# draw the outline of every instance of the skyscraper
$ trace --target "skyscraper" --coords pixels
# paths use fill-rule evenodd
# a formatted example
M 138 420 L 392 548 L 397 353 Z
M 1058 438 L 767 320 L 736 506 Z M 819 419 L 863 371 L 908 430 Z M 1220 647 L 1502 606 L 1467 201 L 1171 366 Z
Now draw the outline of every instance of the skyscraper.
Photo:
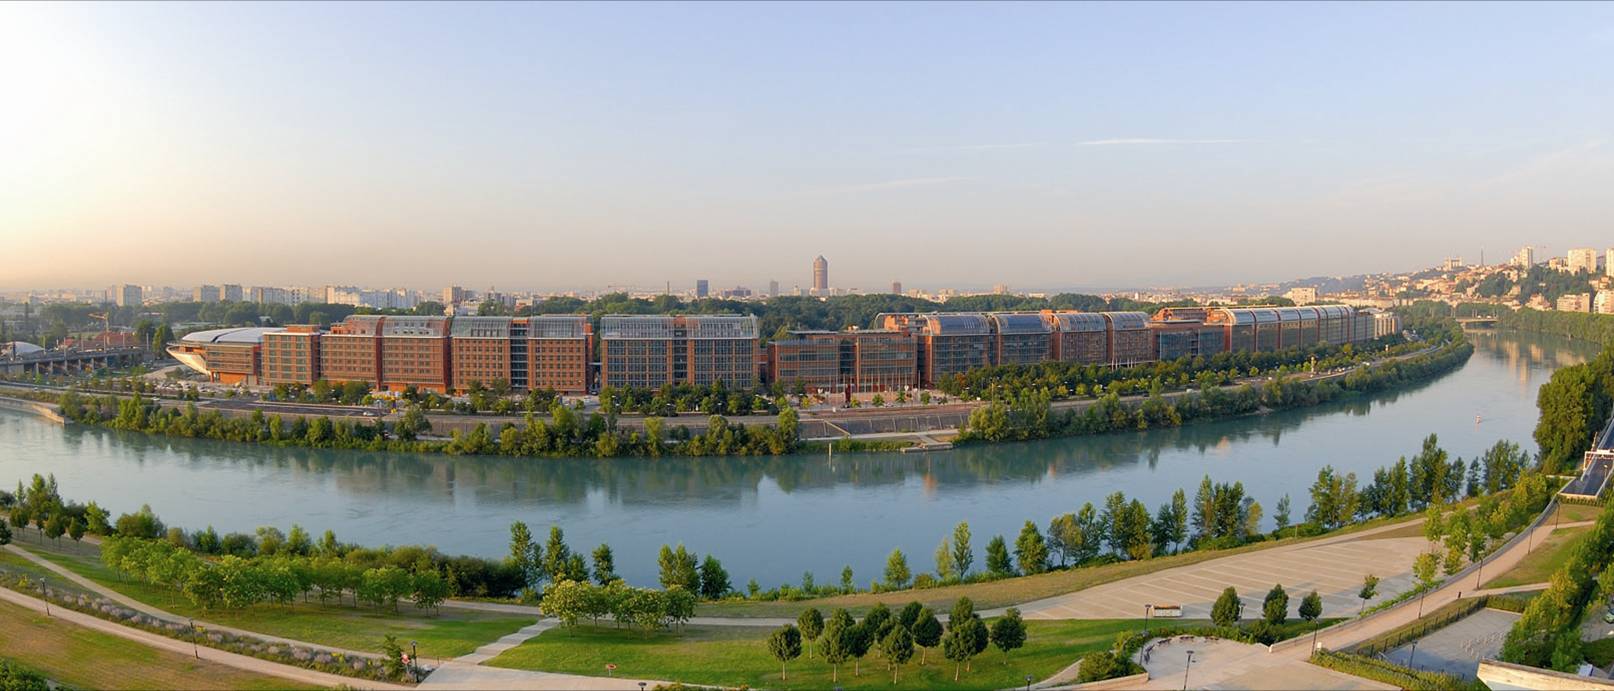
M 891 285 L 891 293 L 895 295 L 903 295 L 903 287 L 901 281 L 893 281 Z
M 696 298 L 705 298 L 708 296 L 709 290 L 708 280 L 704 279 L 698 279 L 696 282 Z
M 142 286 L 129 284 L 120 284 L 114 290 L 114 300 L 118 306 L 122 307 L 132 305 L 138 307 L 143 304 L 143 291 Z
M 826 258 L 820 255 L 813 262 L 813 291 L 827 293 L 829 286 L 829 280 L 828 276 L 829 266 Z
M 769 285 L 769 297 L 779 297 L 779 285 L 777 280 L 770 280 Z M 1610 251 L 1614 253 L 1614 250 Z
M 1516 266 L 1527 269 L 1535 264 L 1533 250 L 1533 246 L 1525 246 L 1516 253 L 1513 261 Z

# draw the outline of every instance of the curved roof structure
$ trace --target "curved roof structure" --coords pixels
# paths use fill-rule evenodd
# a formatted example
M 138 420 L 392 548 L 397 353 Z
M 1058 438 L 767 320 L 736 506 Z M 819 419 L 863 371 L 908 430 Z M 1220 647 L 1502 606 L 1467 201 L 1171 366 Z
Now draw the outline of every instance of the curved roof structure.
M 447 316 L 388 316 L 382 323 L 382 337 L 414 337 L 437 338 L 448 336 L 449 321 Z
M 235 328 L 214 329 L 194 332 L 187 334 L 180 339 L 180 343 L 191 345 L 214 344 L 260 344 L 265 333 L 281 331 L 282 327 L 239 327 Z
M 1141 312 L 1103 312 L 1103 316 L 1109 320 L 1113 325 L 1114 330 L 1121 331 L 1131 331 L 1147 329 L 1148 316 Z
M 998 333 L 1007 335 L 1044 334 L 1051 333 L 1052 329 L 1050 324 L 1045 321 L 1039 313 L 989 313 L 988 316 L 995 325 Z
M 1301 320 L 1300 308 L 1280 308 L 1277 310 L 1280 322 L 1293 322 Z
M 510 335 L 512 319 L 508 317 L 490 316 L 454 317 L 451 328 L 451 336 L 455 338 L 486 338 L 507 339 Z
M 929 333 L 948 336 L 959 335 L 985 335 L 990 333 L 990 324 L 986 315 L 979 313 L 940 313 L 925 315 L 926 329 Z
M 15 356 L 29 355 L 36 353 L 43 352 L 44 348 L 31 343 L 20 341 L 10 341 L 12 342 L 0 343 L 0 354 Z
M 1107 322 L 1102 314 L 1094 313 L 1062 312 L 1053 314 L 1059 331 L 1068 333 L 1087 332 L 1104 332 L 1107 328 Z
M 528 332 L 529 338 L 582 338 L 586 335 L 588 324 L 587 317 L 580 315 L 544 315 L 527 318 L 529 328 Z
M 749 339 L 757 337 L 758 326 L 756 317 L 751 315 L 692 315 L 684 317 L 687 335 L 692 339 Z

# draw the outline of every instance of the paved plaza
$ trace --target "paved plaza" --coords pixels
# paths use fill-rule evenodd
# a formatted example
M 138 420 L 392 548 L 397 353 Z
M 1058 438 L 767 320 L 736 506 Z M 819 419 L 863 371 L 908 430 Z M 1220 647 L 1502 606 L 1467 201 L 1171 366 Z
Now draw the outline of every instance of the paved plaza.
M 1290 615 L 1297 618 L 1300 600 L 1313 589 L 1319 592 L 1324 602 L 1323 617 L 1353 617 L 1363 606 L 1357 595 L 1365 575 L 1371 573 L 1381 578 L 1375 603 L 1412 588 L 1411 566 L 1415 556 L 1429 544 L 1419 536 L 1378 539 L 1356 539 L 1304 544 L 1240 554 L 1119 581 L 1021 605 L 1027 619 L 1102 619 L 1143 617 L 1145 605 L 1181 605 L 1183 618 L 1209 618 L 1211 605 L 1228 585 L 1235 587 L 1245 605 L 1246 616 L 1259 615 L 1262 599 L 1274 584 L 1282 584 L 1290 597 Z
M 1315 666 L 1300 660 L 1273 657 L 1264 646 L 1192 636 L 1185 636 L 1155 643 L 1145 666 L 1151 679 L 1137 688 L 1150 689 L 1179 689 L 1185 686 L 1195 689 L 1307 690 L 1312 689 L 1341 689 L 1388 690 L 1396 687 Z M 1194 652 L 1192 665 L 1186 664 L 1189 650 Z
M 1480 659 L 1498 657 L 1507 633 L 1520 616 L 1516 613 L 1492 609 L 1481 609 L 1473 614 L 1422 638 L 1417 643 L 1415 654 L 1410 644 L 1388 652 L 1385 657 L 1392 662 L 1425 670 L 1448 673 L 1471 679 L 1475 677 Z

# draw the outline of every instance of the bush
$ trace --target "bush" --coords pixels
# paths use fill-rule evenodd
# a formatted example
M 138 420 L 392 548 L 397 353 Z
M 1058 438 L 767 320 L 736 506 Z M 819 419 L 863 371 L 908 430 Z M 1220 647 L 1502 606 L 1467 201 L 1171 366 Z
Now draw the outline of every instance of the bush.
M 1078 682 L 1083 683 L 1116 678 L 1138 673 L 1142 671 L 1137 665 L 1111 651 L 1096 651 L 1083 657 L 1078 670 Z
M 1385 683 L 1411 691 L 1446 691 L 1450 690 L 1489 691 L 1488 687 L 1477 680 L 1471 680 L 1453 675 L 1416 670 L 1380 659 L 1326 650 L 1314 651 L 1310 661 L 1314 664 L 1337 671 Z

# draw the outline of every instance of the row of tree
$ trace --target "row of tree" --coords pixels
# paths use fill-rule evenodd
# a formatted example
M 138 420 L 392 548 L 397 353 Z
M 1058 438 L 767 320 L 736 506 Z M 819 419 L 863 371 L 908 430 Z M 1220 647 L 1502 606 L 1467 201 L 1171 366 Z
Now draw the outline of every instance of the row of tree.
M 854 676 L 861 676 L 861 660 L 872 651 L 879 651 L 892 675 L 892 684 L 897 683 L 899 669 L 912 658 L 917 646 L 921 654 L 920 665 L 925 665 L 926 652 L 940 646 L 945 658 L 955 663 L 955 683 L 974 658 L 993 644 L 1007 657 L 1010 652 L 1023 646 L 1027 639 L 1027 629 L 1018 609 L 1011 608 L 988 626 L 974 609 L 973 602 L 965 596 L 955 603 L 945 627 L 930 608 L 911 601 L 895 614 L 883 604 L 876 604 L 861 621 L 857 621 L 844 609 L 835 609 L 827 620 L 816 607 L 803 611 L 795 624 L 788 624 L 774 631 L 767 641 L 768 652 L 781 663 L 781 680 L 786 680 L 786 664 L 801 655 L 805 643 L 809 657 L 816 655 L 832 666 L 832 683 L 837 683 L 839 666 L 848 661 L 854 662 Z

